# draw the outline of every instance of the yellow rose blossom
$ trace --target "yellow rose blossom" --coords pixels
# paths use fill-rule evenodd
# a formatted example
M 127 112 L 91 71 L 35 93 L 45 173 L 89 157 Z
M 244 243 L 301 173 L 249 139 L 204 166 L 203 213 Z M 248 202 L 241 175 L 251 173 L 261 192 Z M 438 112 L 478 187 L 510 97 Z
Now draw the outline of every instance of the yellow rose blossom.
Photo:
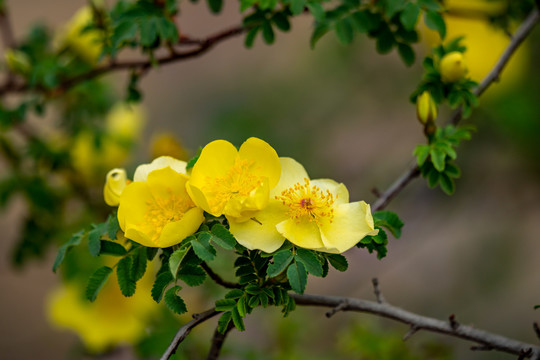
M 194 202 L 205 211 L 215 216 L 224 215 L 235 218 L 239 221 L 246 221 L 257 211 L 262 209 L 267 205 L 270 191 L 278 183 L 280 175 L 280 162 L 276 152 L 271 146 L 262 140 L 252 137 L 245 141 L 238 151 L 230 142 L 222 140 L 216 140 L 205 146 L 192 170 L 191 177 L 187 185 L 187 189 Z
M 428 91 L 424 91 L 417 99 L 417 117 L 419 121 L 423 124 L 434 122 L 437 116 L 437 106 L 435 102 Z
M 104 188 L 104 199 L 107 205 L 112 206 L 118 206 L 119 204 L 120 197 L 128 182 L 126 172 L 124 169 L 112 169 L 106 176 L 106 182 Z
M 160 157 L 151 163 L 139 166 L 135 172 L 134 181 L 126 186 L 121 195 L 118 211 L 119 224 L 126 237 L 147 247 L 169 247 L 179 243 L 186 237 L 194 233 L 204 220 L 203 211 L 194 204 L 186 191 L 186 184 L 188 177 L 185 173 L 186 163 L 169 157 Z
M 280 158 L 281 164 L 281 178 L 276 187 L 271 191 L 268 206 L 264 209 L 256 213 L 250 221 L 239 222 L 229 217 L 230 230 L 234 235 L 239 243 L 250 249 L 259 249 L 266 252 L 272 252 L 278 249 L 283 243 L 287 239 L 299 247 L 332 253 L 342 253 L 358 243 L 365 235 L 375 235 L 379 231 L 374 229 L 374 224 L 369 205 L 362 201 L 350 203 L 348 191 L 344 185 L 329 179 L 310 180 L 303 166 L 291 158 Z
M 74 281 L 68 282 L 50 294 L 47 303 L 47 312 L 50 322 L 58 327 L 73 330 L 78 334 L 87 349 L 93 353 L 101 353 L 116 345 L 123 343 L 135 344 L 144 336 L 147 325 L 159 309 L 158 305 L 153 300 L 149 294 L 152 286 L 153 271 L 147 271 L 145 275 L 137 284 L 137 291 L 132 297 L 127 298 L 122 295 L 116 281 L 116 275 L 112 274 L 94 302 L 88 301 L 84 296 L 84 285 Z
M 463 53 L 456 51 L 447 54 L 440 60 L 439 67 L 442 81 L 448 83 L 457 82 L 464 78 L 468 71 L 463 55 Z

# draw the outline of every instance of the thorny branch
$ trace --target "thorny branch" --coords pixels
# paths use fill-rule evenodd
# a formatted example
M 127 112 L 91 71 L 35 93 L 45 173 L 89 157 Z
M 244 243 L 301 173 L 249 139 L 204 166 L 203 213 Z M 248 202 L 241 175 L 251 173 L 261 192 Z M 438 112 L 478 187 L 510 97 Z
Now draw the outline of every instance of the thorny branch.
M 229 282 L 223 279 L 217 274 L 204 262 L 203 263 L 202 261 L 201 266 L 205 272 L 209 275 L 209 277 L 219 285 L 220 285 L 226 288 L 232 289 L 237 288 L 241 288 L 241 285 L 240 285 L 236 283 Z
M 505 50 L 494 67 L 475 90 L 474 93 L 478 96 L 482 95 L 489 86 L 499 79 L 501 73 L 508 62 L 519 46 L 529 34 L 537 23 L 540 21 L 540 12 L 536 7 L 524 21 L 512 37 L 510 43 Z M 406 171 L 380 195 L 372 207 L 374 212 L 380 210 L 386 207 L 391 200 L 398 194 L 414 179 L 420 175 L 419 167 L 415 163 L 410 165 Z M 460 106 L 452 115 L 448 122 L 450 124 L 456 125 L 462 120 L 462 109 Z
M 207 358 L 207 360 L 213 360 L 218 359 L 222 347 L 226 337 L 230 331 L 234 328 L 234 325 L 231 321 L 223 334 L 219 332 L 217 328 L 216 329 L 213 336 L 210 349 Z

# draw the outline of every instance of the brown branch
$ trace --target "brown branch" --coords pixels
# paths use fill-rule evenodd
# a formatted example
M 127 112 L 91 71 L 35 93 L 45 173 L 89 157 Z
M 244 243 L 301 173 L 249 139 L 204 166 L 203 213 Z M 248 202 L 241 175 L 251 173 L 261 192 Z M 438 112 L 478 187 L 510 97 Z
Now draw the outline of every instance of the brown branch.
M 409 325 L 410 329 L 408 337 L 419 330 L 423 330 L 446 335 L 474 342 L 487 349 L 488 347 L 494 350 L 534 359 L 540 358 L 540 347 L 530 344 L 511 339 L 468 326 L 460 324 L 454 328 L 449 321 L 444 321 L 416 314 L 391 305 L 390 304 L 351 298 L 330 296 L 289 294 L 295 301 L 297 305 L 314 306 L 335 308 L 344 303 L 348 305 L 340 310 L 345 311 L 352 311 L 372 314 L 394 320 Z
M 241 285 L 224 280 L 217 274 L 204 262 L 200 264 L 204 271 L 208 274 L 211 279 L 217 283 L 217 284 L 230 289 L 241 288 Z
M 213 308 L 202 313 L 193 315 L 193 320 L 192 320 L 180 328 L 171 342 L 165 352 L 159 360 L 166 360 L 170 358 L 176 351 L 179 345 L 187 336 L 191 331 L 194 328 L 200 324 L 208 320 L 221 312 L 216 310 Z
M 0 9 L 0 35 L 2 39 L 4 50 L 15 47 L 15 40 L 8 12 L 5 3 Z
M 149 68 L 154 64 L 164 65 L 188 59 L 202 55 L 211 49 L 217 44 L 227 39 L 243 33 L 246 29 L 241 26 L 236 26 L 212 35 L 205 39 L 196 41 L 197 47 L 192 50 L 180 52 L 174 52 L 158 58 L 153 61 L 146 59 L 118 61 L 111 62 L 93 69 L 87 72 L 62 80 L 58 86 L 52 89 L 46 89 L 42 88 L 32 89 L 28 83 L 4 83 L 0 88 L 0 96 L 9 93 L 18 93 L 31 90 L 35 90 L 57 96 L 63 93 L 79 83 L 95 78 L 114 71 L 138 69 L 143 72 Z
M 227 327 L 225 331 L 223 334 L 218 331 L 217 327 L 215 331 L 212 340 L 211 347 L 208 354 L 207 359 L 208 360 L 213 360 L 218 359 L 222 347 L 227 335 L 234 327 L 234 326 L 233 322 L 230 322 Z
M 520 45 L 530 33 L 535 26 L 540 20 L 540 16 L 539 9 L 534 8 L 512 37 L 511 41 L 493 68 L 474 91 L 475 96 L 481 96 L 493 83 L 499 79 L 501 73 L 514 53 Z M 389 188 L 380 195 L 373 205 L 372 210 L 376 211 L 384 209 L 391 200 L 405 188 L 413 179 L 417 178 L 420 174 L 418 166 L 414 163 L 396 180 L 391 184 Z M 462 106 L 453 113 L 447 123 L 456 125 L 462 120 Z

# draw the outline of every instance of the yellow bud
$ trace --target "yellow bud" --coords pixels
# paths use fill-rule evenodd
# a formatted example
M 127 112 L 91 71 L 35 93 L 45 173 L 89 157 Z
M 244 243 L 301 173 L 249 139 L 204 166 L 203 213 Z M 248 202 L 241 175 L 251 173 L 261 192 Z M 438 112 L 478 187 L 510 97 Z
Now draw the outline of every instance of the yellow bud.
M 7 65 L 12 72 L 18 74 L 24 75 L 29 73 L 31 67 L 30 60 L 27 55 L 23 52 L 18 50 L 8 49 L 4 55 Z
M 441 76 L 443 82 L 448 83 L 456 82 L 462 79 L 467 74 L 468 70 L 462 52 L 455 51 L 447 54 L 441 59 L 439 65 Z
M 434 122 L 437 116 L 437 106 L 433 99 L 428 91 L 424 91 L 417 99 L 417 117 L 419 121 L 423 124 L 432 123 Z
M 187 160 L 187 155 L 186 151 L 178 139 L 176 139 L 172 134 L 164 133 L 153 136 L 151 143 L 151 148 L 152 158 L 157 158 L 163 156 L 169 156 L 181 160 Z
M 107 132 L 112 136 L 117 139 L 129 142 L 135 142 L 139 137 L 146 121 L 146 115 L 142 107 L 138 105 L 133 104 L 117 103 L 110 111 L 107 115 L 105 123 Z
M 118 206 L 119 204 L 120 197 L 123 191 L 127 184 L 127 179 L 126 170 L 117 168 L 108 172 L 106 176 L 106 182 L 104 188 L 104 199 L 107 205 L 112 206 Z

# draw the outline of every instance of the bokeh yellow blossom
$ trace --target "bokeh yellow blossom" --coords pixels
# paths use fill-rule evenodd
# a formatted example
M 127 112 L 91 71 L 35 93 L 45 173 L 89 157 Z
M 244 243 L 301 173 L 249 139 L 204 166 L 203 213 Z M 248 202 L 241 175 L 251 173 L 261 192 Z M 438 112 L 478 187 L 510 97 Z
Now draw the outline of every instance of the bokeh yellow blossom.
M 486 76 L 493 67 L 510 41 L 510 37 L 506 34 L 504 30 L 489 23 L 488 17 L 505 13 L 507 8 L 507 0 L 449 0 L 444 2 L 448 11 L 443 14 L 446 24 L 447 31 L 446 39 L 452 39 L 463 36 L 462 44 L 467 47 L 464 57 L 469 71 L 468 76 L 473 80 L 479 82 Z M 525 43 L 515 52 L 502 75 L 500 83 L 508 86 L 520 78 L 526 72 L 528 47 Z M 437 32 L 427 29 L 424 25 L 423 29 L 425 42 L 431 47 L 439 45 L 441 40 Z M 499 84 L 494 88 L 500 88 Z
M 268 144 L 260 139 L 252 137 L 245 141 L 238 150 L 229 142 L 222 140 L 213 141 L 204 147 L 199 158 L 193 168 L 187 189 L 194 202 L 207 212 L 215 216 L 225 215 L 241 221 L 248 220 L 254 212 L 262 209 L 267 205 L 270 191 L 278 183 L 280 175 L 280 162 L 276 151 Z
M 450 83 L 457 82 L 465 78 L 468 71 L 464 58 L 462 53 L 458 51 L 454 51 L 444 55 L 439 63 L 439 69 L 441 76 L 441 80 L 446 83 Z
M 378 232 L 374 227 L 370 206 L 363 201 L 349 203 L 349 196 L 348 191 L 344 185 L 329 179 L 310 180 L 307 173 L 301 164 L 290 158 L 280 158 L 281 164 L 281 178 L 276 187 L 271 191 L 268 206 L 255 214 L 249 221 L 239 222 L 229 218 L 230 230 L 240 244 L 250 249 L 259 249 L 269 253 L 278 249 L 283 243 L 287 239 L 299 247 L 332 253 L 342 253 L 358 243 L 363 238 L 367 235 L 374 235 Z
M 150 295 L 153 272 L 148 270 L 145 275 L 137 284 L 137 290 L 132 297 L 127 298 L 122 295 L 116 280 L 116 275 L 112 274 L 94 302 L 88 301 L 84 296 L 84 285 L 74 280 L 67 282 L 50 294 L 47 303 L 47 312 L 50 322 L 60 328 L 69 329 L 77 333 L 85 346 L 91 353 L 102 353 L 119 344 L 136 344 L 145 334 L 145 330 L 149 322 L 159 309 L 158 305 L 153 300 Z
M 180 160 L 187 160 L 188 156 L 186 150 L 183 146 L 181 142 L 173 135 L 169 133 L 162 133 L 153 135 L 151 142 L 151 152 L 153 159 L 162 156 L 170 156 Z
M 137 168 L 134 177 L 134 181 L 126 186 L 122 193 L 118 210 L 118 218 L 120 226 L 126 237 L 147 247 L 168 247 L 180 243 L 183 239 L 197 231 L 204 219 L 203 211 L 193 203 L 186 190 L 186 184 L 188 177 L 185 173 L 186 163 L 169 157 L 161 157 L 148 164 L 142 165 Z

